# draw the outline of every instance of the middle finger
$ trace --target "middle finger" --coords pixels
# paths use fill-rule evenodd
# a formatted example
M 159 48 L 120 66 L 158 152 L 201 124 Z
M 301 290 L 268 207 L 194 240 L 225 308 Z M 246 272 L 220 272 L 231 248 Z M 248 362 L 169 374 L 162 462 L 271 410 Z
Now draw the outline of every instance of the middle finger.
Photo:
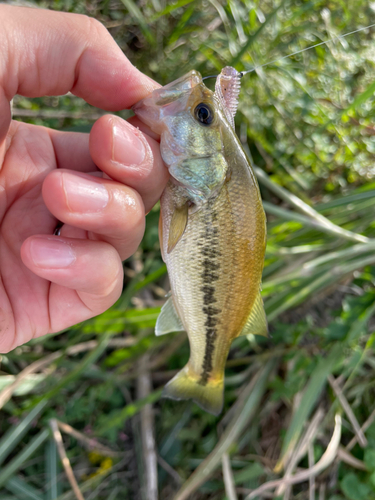
M 50 173 L 44 181 L 42 192 L 44 201 L 47 207 L 56 218 L 66 224 L 89 232 L 88 237 L 92 239 L 98 239 L 108 242 L 114 246 L 123 260 L 133 254 L 139 245 L 143 236 L 145 225 L 145 213 L 142 198 L 135 190 L 118 182 L 64 169 L 59 169 Z

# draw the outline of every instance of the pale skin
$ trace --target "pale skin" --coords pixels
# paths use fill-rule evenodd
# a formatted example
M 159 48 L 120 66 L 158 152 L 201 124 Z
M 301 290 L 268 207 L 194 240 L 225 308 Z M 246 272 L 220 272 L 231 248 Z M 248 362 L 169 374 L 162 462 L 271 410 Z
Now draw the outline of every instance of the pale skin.
M 161 160 L 158 143 L 137 119 L 126 122 L 112 115 L 105 115 L 95 123 L 90 135 L 57 131 L 11 120 L 10 102 L 15 94 L 31 97 L 65 94 L 69 91 L 96 107 L 111 111 L 128 108 L 151 92 L 158 85 L 132 66 L 105 28 L 97 21 L 78 15 L 0 5 L 0 328 L 0 352 L 4 353 L 36 337 L 62 330 L 105 311 L 120 297 L 123 282 L 122 261 L 131 256 L 140 244 L 144 232 L 145 216 L 159 198 L 168 180 L 168 173 Z M 54 230 L 59 220 L 63 223 L 60 235 L 55 237 Z

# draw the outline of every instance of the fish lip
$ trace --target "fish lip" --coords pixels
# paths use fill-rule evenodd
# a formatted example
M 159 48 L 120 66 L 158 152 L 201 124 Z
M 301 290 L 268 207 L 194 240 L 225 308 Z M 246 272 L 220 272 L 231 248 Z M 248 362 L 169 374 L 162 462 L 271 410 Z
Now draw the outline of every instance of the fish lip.
M 137 111 L 144 106 L 144 100 L 146 99 L 141 99 L 141 100 L 134 104 L 131 108 L 135 113 Z
M 144 99 L 142 99 L 131 107 L 131 110 L 138 116 L 142 116 L 143 113 L 147 113 L 148 111 L 149 106 L 148 106 L 144 103 Z
M 140 120 L 151 128 L 153 132 L 154 132 L 160 135 L 163 127 L 162 122 L 160 119 L 160 109 L 151 102 L 146 101 L 151 98 L 147 97 L 137 103 L 133 105 L 131 109 Z

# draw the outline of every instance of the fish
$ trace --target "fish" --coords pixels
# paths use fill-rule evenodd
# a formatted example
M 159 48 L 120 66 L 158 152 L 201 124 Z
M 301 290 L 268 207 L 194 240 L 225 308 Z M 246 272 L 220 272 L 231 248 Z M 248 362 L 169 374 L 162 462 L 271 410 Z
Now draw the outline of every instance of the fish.
M 163 396 L 178 400 L 191 399 L 207 412 L 219 415 L 223 409 L 225 365 L 232 342 L 237 336 L 250 334 L 268 336 L 268 327 L 260 291 L 266 244 L 266 220 L 258 184 L 249 160 L 235 132 L 234 119 L 237 110 L 241 74 L 231 67 L 225 67 L 217 77 L 214 92 L 207 88 L 200 73 L 195 70 L 161 88 L 155 90 L 133 107 L 134 113 L 160 137 L 161 154 L 171 176 L 160 200 L 159 236 L 162 255 L 167 267 L 172 293 L 162 308 L 156 323 L 155 334 L 160 335 L 178 331 L 186 331 L 189 339 L 190 355 L 188 363 L 164 388 Z

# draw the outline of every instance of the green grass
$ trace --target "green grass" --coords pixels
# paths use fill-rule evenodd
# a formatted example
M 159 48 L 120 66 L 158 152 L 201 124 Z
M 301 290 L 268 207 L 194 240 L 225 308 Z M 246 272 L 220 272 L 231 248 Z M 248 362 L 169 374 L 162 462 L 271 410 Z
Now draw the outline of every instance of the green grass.
M 161 260 L 157 232 L 158 206 L 148 215 L 145 238 L 136 255 L 125 263 L 124 295 L 111 310 L 68 331 L 38 339 L 0 358 L 0 499 L 68 500 L 76 497 L 64 471 L 50 427 L 51 418 L 68 424 L 81 434 L 62 431 L 64 446 L 81 493 L 86 500 L 119 499 L 151 500 L 146 488 L 156 467 L 159 498 L 167 500 L 188 498 L 196 500 L 243 499 L 263 484 L 320 464 L 340 417 L 342 417 L 340 447 L 329 448 L 329 459 L 314 479 L 271 490 L 272 498 L 304 500 L 375 500 L 374 312 L 375 308 L 375 208 L 374 157 L 375 147 L 374 108 L 374 28 L 270 64 L 244 76 L 236 125 L 240 139 L 256 165 L 268 220 L 268 240 L 262 292 L 273 338 L 235 339 L 227 364 L 224 413 L 216 419 L 191 403 L 159 399 L 162 387 L 187 360 L 190 351 L 184 333 L 155 338 L 153 328 L 168 288 L 165 266 Z M 90 14 L 104 23 L 134 65 L 164 85 L 193 68 L 209 76 L 230 63 L 244 71 L 373 22 L 372 5 L 362 0 L 302 1 L 177 1 L 171 4 L 160 0 L 107 0 L 87 3 L 77 0 L 57 0 L 37 3 L 52 9 Z M 14 98 L 15 118 L 60 129 L 88 131 L 101 110 L 94 110 L 74 96 L 34 99 Z M 146 433 L 152 432 L 158 457 L 142 452 Z M 334 377 L 352 412 L 344 411 L 330 382 Z M 365 444 L 354 442 L 353 417 L 364 428 Z M 35 373 L 19 376 L 27 366 L 36 367 Z M 14 391 L 5 394 L 5 384 L 18 383 Z

